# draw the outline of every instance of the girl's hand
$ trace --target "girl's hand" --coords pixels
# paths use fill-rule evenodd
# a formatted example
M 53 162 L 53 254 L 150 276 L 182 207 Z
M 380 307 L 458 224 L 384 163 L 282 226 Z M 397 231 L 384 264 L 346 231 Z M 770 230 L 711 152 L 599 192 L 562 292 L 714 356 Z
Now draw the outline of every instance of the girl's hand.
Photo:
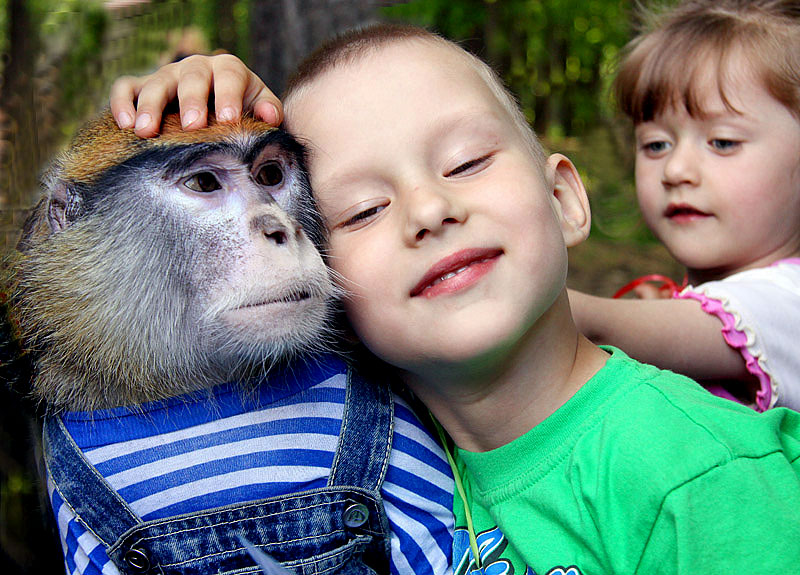
M 674 291 L 670 286 L 662 284 L 663 285 L 655 285 L 652 283 L 644 283 L 632 289 L 632 293 L 639 299 L 672 299 Z
M 177 96 L 183 128 L 189 130 L 205 127 L 207 122 L 209 95 L 214 94 L 215 115 L 220 122 L 236 121 L 244 111 L 251 112 L 257 118 L 274 125 L 279 125 L 284 117 L 281 102 L 243 62 L 233 55 L 224 54 L 212 56 L 194 55 L 164 66 L 151 75 L 139 77 L 127 76 L 117 79 L 112 86 L 110 96 L 110 105 L 113 116 L 121 128 L 134 127 L 135 133 L 141 137 L 152 137 L 158 133 L 164 108 Z

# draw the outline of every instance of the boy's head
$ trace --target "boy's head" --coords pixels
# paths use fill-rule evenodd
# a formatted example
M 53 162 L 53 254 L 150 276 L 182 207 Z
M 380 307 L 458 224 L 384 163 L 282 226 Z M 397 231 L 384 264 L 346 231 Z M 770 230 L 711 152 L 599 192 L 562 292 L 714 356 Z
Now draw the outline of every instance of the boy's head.
M 351 324 L 367 347 L 382 359 L 409 372 L 452 374 L 486 360 L 497 362 L 527 334 L 554 323 L 563 328 L 565 305 L 566 248 L 587 236 L 589 219 L 585 193 L 573 165 L 560 154 L 547 159 L 512 100 L 491 73 L 457 46 L 427 32 L 412 28 L 381 27 L 357 32 L 313 57 L 291 86 L 286 102 L 287 127 L 309 144 L 312 186 L 329 230 L 328 261 L 350 294 L 345 303 Z
M 356 62 L 366 56 L 390 45 L 405 42 L 429 42 L 449 51 L 481 77 L 525 140 L 535 158 L 543 165 L 545 160 L 545 153 L 536 135 L 528 123 L 515 98 L 508 90 L 492 68 L 483 61 L 451 41 L 420 27 L 405 25 L 380 24 L 351 30 L 334 38 L 320 47 L 302 62 L 290 79 L 283 100 L 287 109 L 291 107 L 291 102 L 303 94 L 316 79 L 333 70 L 345 67 Z
M 796 0 L 687 0 L 671 11 L 648 17 L 648 30 L 630 44 L 615 81 L 617 100 L 623 112 L 637 124 L 650 121 L 669 108 L 684 107 L 691 116 L 704 115 L 703 89 L 708 85 L 710 70 L 722 99 L 731 110 L 736 110 L 726 96 L 726 84 L 744 60 L 749 67 L 748 72 L 781 104 L 800 118 L 800 8 Z

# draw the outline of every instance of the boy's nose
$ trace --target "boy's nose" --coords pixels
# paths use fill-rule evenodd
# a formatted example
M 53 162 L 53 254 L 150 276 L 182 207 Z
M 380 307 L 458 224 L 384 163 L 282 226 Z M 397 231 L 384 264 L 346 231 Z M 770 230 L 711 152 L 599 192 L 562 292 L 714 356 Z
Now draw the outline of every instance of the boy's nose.
M 452 224 L 463 223 L 466 219 L 466 211 L 458 200 L 452 197 L 444 191 L 415 186 L 407 196 L 407 218 L 405 234 L 406 240 L 411 244 L 415 244 L 430 235 L 437 235 L 446 227 Z
M 667 187 L 675 187 L 684 184 L 696 185 L 699 181 L 700 173 L 699 167 L 701 151 L 696 149 L 688 144 L 683 142 L 678 144 L 670 151 L 665 160 L 662 178 L 663 184 Z

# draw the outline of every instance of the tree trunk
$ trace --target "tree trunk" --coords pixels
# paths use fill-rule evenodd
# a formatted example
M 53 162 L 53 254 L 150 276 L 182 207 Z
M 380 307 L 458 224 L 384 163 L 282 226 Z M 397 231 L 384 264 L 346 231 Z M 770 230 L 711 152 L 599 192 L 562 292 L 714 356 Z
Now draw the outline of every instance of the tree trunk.
M 272 0 L 268 2 L 252 2 L 250 15 L 251 52 L 248 62 L 249 67 L 265 81 L 272 91 L 279 95 L 284 91 L 288 78 L 299 62 L 321 42 L 331 36 L 353 27 L 376 21 L 378 17 L 377 7 L 380 3 L 376 0 Z
M 10 0 L 8 4 L 8 59 L 3 73 L 0 118 L 2 148 L 0 160 L 5 176 L 0 184 L 0 204 L 4 207 L 18 207 L 22 198 L 27 198 L 37 183 L 39 164 L 39 156 L 36 138 L 36 116 L 33 77 L 35 58 L 38 53 L 38 41 L 26 0 Z

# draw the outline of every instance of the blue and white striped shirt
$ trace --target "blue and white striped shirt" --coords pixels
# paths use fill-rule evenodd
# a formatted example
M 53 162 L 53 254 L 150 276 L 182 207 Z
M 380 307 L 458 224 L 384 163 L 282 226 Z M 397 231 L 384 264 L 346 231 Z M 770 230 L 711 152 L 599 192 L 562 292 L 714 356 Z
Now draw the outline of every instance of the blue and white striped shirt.
M 136 409 L 121 408 L 87 413 L 68 413 L 62 416 L 66 428 L 88 460 L 144 521 L 325 487 L 336 450 L 343 416 L 346 387 L 345 366 L 339 363 L 311 377 L 283 378 L 278 385 L 261 385 L 251 393 L 229 383 L 209 391 L 143 406 Z M 391 566 L 393 574 L 449 574 L 452 538 L 452 475 L 442 450 L 402 399 L 395 396 L 395 426 L 388 470 L 381 490 L 391 530 Z M 50 482 L 50 496 L 60 532 L 67 574 L 118 574 L 99 540 L 79 522 Z

